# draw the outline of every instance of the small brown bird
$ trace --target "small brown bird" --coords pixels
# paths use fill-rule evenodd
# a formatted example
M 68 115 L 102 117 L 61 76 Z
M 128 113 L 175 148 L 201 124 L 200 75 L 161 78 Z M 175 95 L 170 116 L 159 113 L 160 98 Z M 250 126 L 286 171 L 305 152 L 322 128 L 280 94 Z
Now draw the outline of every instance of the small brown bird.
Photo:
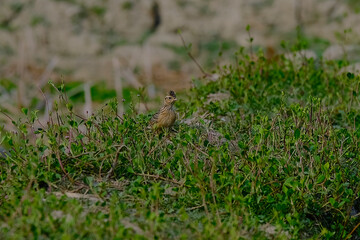
M 159 129 L 170 128 L 174 123 L 176 119 L 176 113 L 174 109 L 173 108 L 175 101 L 177 101 L 176 95 L 174 91 L 170 91 L 168 96 L 165 97 L 163 106 L 157 113 L 153 115 L 152 119 L 150 121 L 150 126 L 154 129 L 158 130 Z

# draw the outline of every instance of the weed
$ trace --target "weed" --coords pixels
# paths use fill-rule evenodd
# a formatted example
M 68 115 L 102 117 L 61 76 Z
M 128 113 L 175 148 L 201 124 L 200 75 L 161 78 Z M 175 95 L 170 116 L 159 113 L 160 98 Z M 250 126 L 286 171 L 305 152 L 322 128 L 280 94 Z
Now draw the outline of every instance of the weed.
M 102 238 L 143 239 L 147 238 L 218 239 L 261 238 L 289 239 L 306 238 L 343 239 L 358 234 L 358 207 L 355 203 L 359 197 L 360 182 L 359 167 L 360 118 L 359 113 L 359 77 L 351 73 L 338 73 L 342 64 L 304 58 L 300 67 L 282 55 L 276 60 L 267 60 L 260 50 L 255 59 L 240 49 L 236 56 L 236 64 L 216 69 L 219 77 L 216 81 L 196 80 L 195 86 L 187 96 L 177 102 L 176 106 L 181 118 L 170 132 L 157 134 L 146 128 L 152 114 L 136 114 L 136 103 L 122 116 L 117 115 L 117 102 L 113 99 L 96 113 L 86 118 L 77 115 L 63 92 L 64 86 L 59 87 L 59 100 L 47 123 L 39 123 L 36 111 L 23 109 L 24 117 L 12 122 L 18 129 L 14 132 L 1 132 L 1 144 L 9 151 L 6 157 L 0 156 L 0 238 Z M 220 92 L 226 97 L 216 99 Z

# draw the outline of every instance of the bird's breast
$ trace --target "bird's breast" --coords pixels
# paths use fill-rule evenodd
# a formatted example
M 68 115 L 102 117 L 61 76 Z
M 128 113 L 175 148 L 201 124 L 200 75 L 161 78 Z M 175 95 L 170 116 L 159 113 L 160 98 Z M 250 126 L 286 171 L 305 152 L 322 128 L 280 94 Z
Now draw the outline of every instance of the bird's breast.
M 168 110 L 161 113 L 160 114 L 158 119 L 158 123 L 159 127 L 169 127 L 173 125 L 176 119 L 176 114 L 174 110 Z

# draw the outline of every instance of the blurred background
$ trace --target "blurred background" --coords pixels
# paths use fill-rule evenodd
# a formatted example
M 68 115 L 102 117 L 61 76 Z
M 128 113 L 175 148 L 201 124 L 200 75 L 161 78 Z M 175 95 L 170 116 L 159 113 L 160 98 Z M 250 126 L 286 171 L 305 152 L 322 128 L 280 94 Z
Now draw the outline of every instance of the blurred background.
M 21 109 L 40 110 L 39 114 L 45 118 L 53 108 L 53 102 L 57 95 L 56 89 L 47 82 L 51 81 L 58 87 L 63 81 L 68 96 L 74 103 L 75 109 L 82 115 L 89 115 L 111 98 L 125 99 L 125 108 L 131 100 L 134 92 L 138 93 L 148 105 L 140 104 L 139 111 L 144 112 L 157 108 L 161 102 L 160 98 L 171 89 L 178 92 L 185 91 L 192 86 L 192 79 L 204 75 L 189 57 L 178 32 L 179 30 L 187 45 L 191 43 L 191 53 L 208 73 L 218 66 L 234 62 L 234 54 L 241 47 L 255 52 L 262 49 L 269 58 L 277 54 L 286 53 L 286 45 L 294 43 L 301 37 L 304 51 L 300 53 L 309 57 L 340 60 L 345 56 L 355 71 L 360 68 L 360 0 L 148 0 L 0 0 L 0 108 L 3 113 L 0 117 L 0 124 L 8 128 L 9 117 L 21 115 Z

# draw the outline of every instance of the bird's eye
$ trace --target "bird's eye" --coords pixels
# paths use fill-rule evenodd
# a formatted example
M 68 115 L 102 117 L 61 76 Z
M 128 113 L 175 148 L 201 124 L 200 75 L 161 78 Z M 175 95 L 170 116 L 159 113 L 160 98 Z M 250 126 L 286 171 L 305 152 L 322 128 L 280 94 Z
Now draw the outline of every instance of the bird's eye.
M 173 97 L 169 97 L 170 101 L 172 98 Z

